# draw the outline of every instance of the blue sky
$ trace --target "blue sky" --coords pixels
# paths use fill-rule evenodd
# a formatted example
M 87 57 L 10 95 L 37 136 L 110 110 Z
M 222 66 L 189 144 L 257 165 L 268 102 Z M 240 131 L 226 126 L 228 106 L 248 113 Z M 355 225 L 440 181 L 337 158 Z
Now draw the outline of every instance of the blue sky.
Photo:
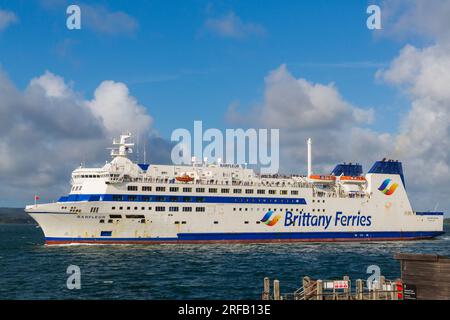
M 55 1 L 0 1 L 0 8 L 14 11 L 18 17 L 18 22 L 0 34 L 0 60 L 2 67 L 19 87 L 25 87 L 30 79 L 48 70 L 72 82 L 76 89 L 89 97 L 101 81 L 109 79 L 126 83 L 132 93 L 150 112 L 155 119 L 155 128 L 166 138 L 174 128 L 183 127 L 200 117 L 209 127 L 225 127 L 224 114 L 229 104 L 237 100 L 243 108 L 249 108 L 263 100 L 264 76 L 284 62 L 295 76 L 322 83 L 334 82 L 346 100 L 362 108 L 371 107 L 384 111 L 391 109 L 390 117 L 375 117 L 373 128 L 388 131 L 396 130 L 395 122 L 401 112 L 402 96 L 385 84 L 377 83 L 374 78 L 375 71 L 388 63 L 398 52 L 403 43 L 380 37 L 366 27 L 366 10 L 368 3 L 363 1 L 268 1 L 261 5 L 256 1 L 96 1 L 97 5 L 111 12 L 124 12 L 136 21 L 137 27 L 126 34 L 117 30 L 107 34 L 82 26 L 82 30 L 68 30 L 65 26 L 65 5 Z M 232 12 L 244 23 L 251 23 L 263 28 L 262 34 L 249 34 L 240 38 L 228 37 L 208 31 L 205 22 L 210 18 L 220 18 Z M 392 113 L 392 104 L 397 106 Z
M 96 165 L 108 158 L 106 147 L 119 130 L 144 130 L 151 138 L 147 151 L 158 161 L 167 161 L 172 146 L 168 140 L 173 130 L 179 128 L 192 129 L 194 120 L 202 120 L 204 128 L 280 128 L 280 165 L 284 171 L 304 173 L 306 160 L 305 139 L 313 137 L 315 172 L 326 172 L 340 161 L 360 161 L 366 171 L 374 161 L 387 156 L 404 161 L 408 192 L 422 211 L 440 203 L 441 208 L 450 209 L 450 201 L 447 192 L 450 188 L 450 97 L 447 87 L 450 82 L 450 0 L 304 1 L 162 1 L 157 0 L 139 1 L 0 0 L 0 156 L 0 206 L 23 206 L 37 192 L 47 201 L 67 192 L 70 173 L 82 160 Z M 81 6 L 81 30 L 66 29 L 66 8 L 70 3 Z M 381 7 L 382 30 L 369 30 L 366 25 L 368 5 L 376 3 Z M 418 175 L 430 162 L 434 168 L 425 175 Z M 39 165 L 30 169 L 30 158 Z M 24 193 L 23 184 L 30 185 Z

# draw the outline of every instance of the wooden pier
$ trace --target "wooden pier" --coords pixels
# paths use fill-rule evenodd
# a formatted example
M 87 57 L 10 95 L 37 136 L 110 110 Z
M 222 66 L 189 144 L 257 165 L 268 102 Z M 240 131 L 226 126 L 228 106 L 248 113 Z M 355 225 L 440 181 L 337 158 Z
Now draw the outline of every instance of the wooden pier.
M 399 300 L 403 299 L 403 288 L 400 278 L 394 281 L 390 280 L 386 280 L 384 276 L 380 276 L 379 281 L 369 282 L 358 278 L 353 284 L 349 277 L 346 276 L 338 280 L 313 280 L 308 277 L 303 277 L 302 285 L 299 289 L 292 293 L 281 293 L 279 280 L 273 280 L 273 291 L 271 294 L 270 281 L 268 277 L 264 278 L 264 290 L 262 294 L 262 300 Z
M 401 277 L 404 284 L 405 295 L 410 296 L 419 300 L 450 300 L 450 258 L 432 254 L 409 254 L 399 253 L 393 257 L 401 262 Z
M 262 297 L 263 300 L 450 300 L 450 258 L 436 255 L 414 254 L 406 254 L 398 253 L 393 257 L 401 262 L 401 279 L 389 280 L 382 276 L 375 281 L 358 279 L 353 282 L 347 275 L 341 279 L 325 280 L 318 279 L 314 280 L 308 277 L 304 277 L 300 288 L 294 292 L 290 293 L 281 293 L 279 280 L 275 279 L 271 290 L 271 282 L 268 277 L 264 278 L 264 283 Z

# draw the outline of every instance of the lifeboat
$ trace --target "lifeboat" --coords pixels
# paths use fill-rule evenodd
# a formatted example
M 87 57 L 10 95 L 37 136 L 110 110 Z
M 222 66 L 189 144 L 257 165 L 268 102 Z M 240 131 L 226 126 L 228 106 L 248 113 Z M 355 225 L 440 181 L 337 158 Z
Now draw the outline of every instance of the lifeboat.
M 186 175 L 178 176 L 174 179 L 176 179 L 178 181 L 186 183 L 190 182 L 194 180 L 193 178 L 185 174 Z
M 366 178 L 363 176 L 341 176 L 339 180 L 344 183 L 348 183 L 361 184 L 366 182 Z
M 336 179 L 336 176 L 332 175 L 310 175 L 309 178 L 310 181 L 314 183 L 326 183 L 326 184 L 330 183 L 334 183 Z

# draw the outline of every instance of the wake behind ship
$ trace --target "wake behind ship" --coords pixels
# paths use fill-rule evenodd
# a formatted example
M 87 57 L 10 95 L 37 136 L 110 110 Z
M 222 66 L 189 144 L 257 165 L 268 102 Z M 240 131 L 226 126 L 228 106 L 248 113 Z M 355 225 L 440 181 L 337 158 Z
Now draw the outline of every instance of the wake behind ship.
M 406 192 L 401 162 L 389 160 L 377 161 L 365 176 L 359 164 L 338 164 L 331 174 L 321 175 L 313 174 L 311 168 L 311 141 L 308 139 L 308 176 L 273 176 L 256 174 L 253 170 L 236 165 L 196 163 L 187 166 L 135 164 L 127 157 L 133 144 L 128 142 L 130 134 L 121 135 L 120 141 L 113 141 L 112 160 L 101 168 L 78 168 L 72 172 L 70 193 L 54 203 L 27 205 L 26 210 L 37 222 L 43 230 L 46 244 L 79 243 L 134 243 L 145 244 L 175 242 L 189 243 L 216 242 L 328 241 L 412 240 L 433 238 L 443 233 L 443 212 L 414 212 Z

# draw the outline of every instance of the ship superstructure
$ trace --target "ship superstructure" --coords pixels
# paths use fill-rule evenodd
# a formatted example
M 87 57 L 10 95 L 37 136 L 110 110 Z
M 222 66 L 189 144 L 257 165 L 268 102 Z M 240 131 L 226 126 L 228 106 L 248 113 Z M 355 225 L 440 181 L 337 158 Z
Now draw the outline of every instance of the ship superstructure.
M 47 244 L 74 243 L 153 243 L 176 242 L 239 242 L 298 241 L 357 241 L 380 240 L 407 240 L 432 238 L 443 233 L 443 212 L 413 212 L 406 191 L 401 162 L 384 159 L 375 163 L 367 174 L 363 174 L 361 165 L 349 163 L 338 164 L 330 174 L 316 174 L 312 172 L 311 140 L 308 140 L 308 172 L 307 176 L 293 175 L 259 175 L 253 170 L 237 165 L 193 161 L 191 165 L 160 165 L 136 164 L 128 158 L 133 146 L 129 141 L 131 134 L 123 134 L 118 141 L 114 140 L 111 152 L 112 160 L 100 168 L 86 168 L 81 166 L 72 172 L 70 193 L 54 203 L 28 205 L 25 210 L 41 225 Z

